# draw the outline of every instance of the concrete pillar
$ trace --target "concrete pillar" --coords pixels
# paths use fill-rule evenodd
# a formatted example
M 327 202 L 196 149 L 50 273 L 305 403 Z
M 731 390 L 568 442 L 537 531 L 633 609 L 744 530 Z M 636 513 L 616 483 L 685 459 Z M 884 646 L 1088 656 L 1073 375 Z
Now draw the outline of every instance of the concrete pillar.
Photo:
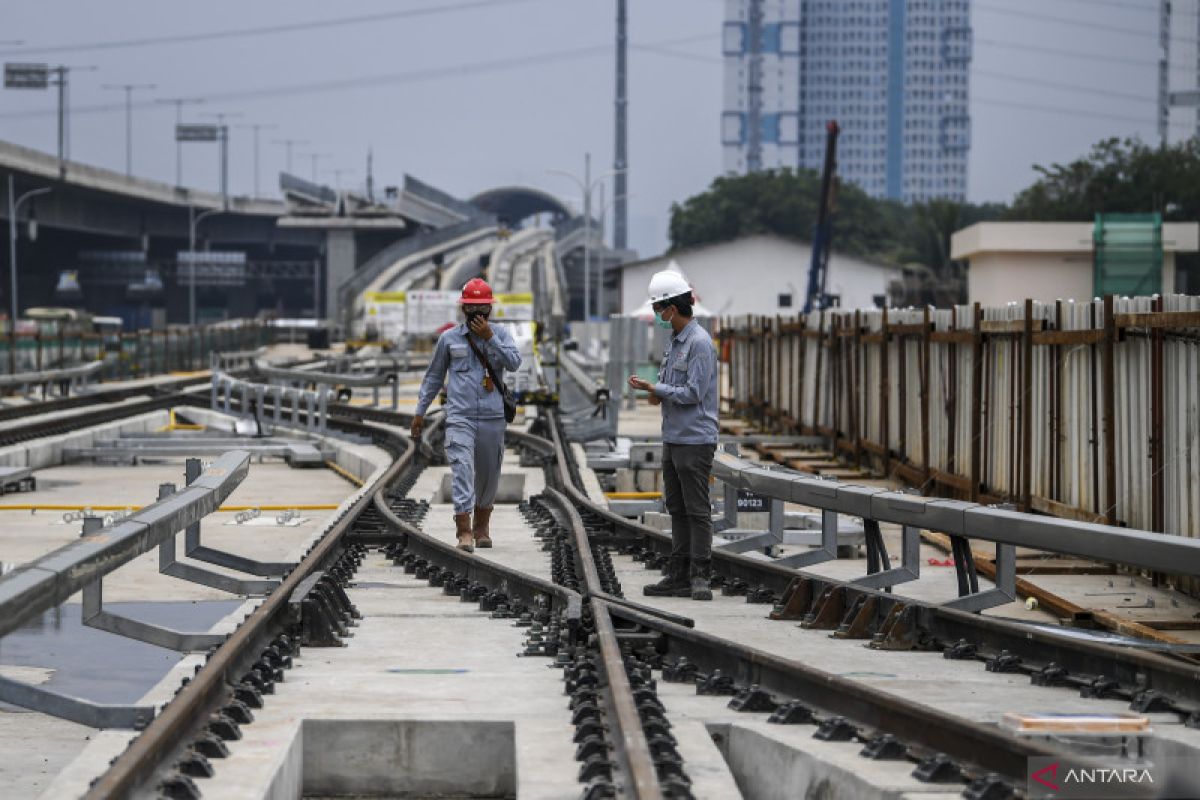
M 354 232 L 347 230 L 327 230 L 325 275 L 326 279 L 325 300 L 325 318 L 332 320 L 341 320 L 341 310 L 338 306 L 338 288 L 353 276 L 356 266 L 356 244 Z

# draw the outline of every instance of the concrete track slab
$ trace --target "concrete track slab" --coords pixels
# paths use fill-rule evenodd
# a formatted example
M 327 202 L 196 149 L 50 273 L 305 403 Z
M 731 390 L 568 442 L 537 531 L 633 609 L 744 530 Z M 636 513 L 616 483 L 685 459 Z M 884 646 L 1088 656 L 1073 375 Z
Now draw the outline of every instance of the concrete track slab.
M 266 796 L 273 767 L 281 761 L 281 744 L 288 742 L 303 719 L 493 720 L 514 722 L 519 794 L 520 798 L 558 798 L 578 796 L 579 790 L 569 714 L 560 671 L 549 669 L 544 658 L 518 658 L 524 634 L 509 621 L 491 620 L 474 605 L 464 604 L 391 565 L 377 553 L 372 553 L 355 578 L 364 588 L 351 588 L 348 594 L 364 616 L 345 648 L 306 648 L 287 677 L 244 733 L 205 790 L 209 796 L 239 800 Z M 461 757 L 468 761 L 473 753 L 463 751 Z

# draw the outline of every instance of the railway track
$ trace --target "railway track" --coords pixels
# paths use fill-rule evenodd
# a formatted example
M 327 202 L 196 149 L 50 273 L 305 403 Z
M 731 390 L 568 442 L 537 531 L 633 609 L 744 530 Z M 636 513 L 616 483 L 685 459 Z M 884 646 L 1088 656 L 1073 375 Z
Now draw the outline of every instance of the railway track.
M 961 783 L 969 797 L 1008 797 L 1023 791 L 1029 758 L 1063 755 L 1060 749 L 1011 736 L 994 727 L 807 666 L 801 662 L 698 630 L 692 620 L 623 598 L 611 556 L 626 555 L 657 569 L 669 547 L 668 536 L 611 513 L 588 498 L 555 412 L 545 412 L 528 432 L 511 430 L 509 443 L 543 466 L 548 490 L 525 508 L 530 525 L 551 544 L 553 581 L 458 551 L 447 538 L 422 531 L 418 504 L 406 494 L 426 462 L 423 450 L 401 433 L 409 421 L 405 415 L 355 406 L 332 405 L 330 426 L 369 437 L 394 458 L 386 472 L 327 532 L 163 709 L 89 789 L 87 797 L 196 796 L 233 742 L 299 653 L 304 621 L 297 620 L 289 599 L 320 582 L 334 628 L 352 624 L 355 610 L 343 590 L 367 549 L 382 549 L 396 565 L 490 611 L 530 619 L 557 632 L 550 640 L 531 644 L 532 654 L 551 657 L 562 670 L 574 722 L 585 797 L 691 797 L 687 766 L 674 746 L 668 713 L 655 691 L 656 681 L 694 683 L 699 693 L 729 698 L 730 708 L 771 715 L 773 722 L 814 726 L 816 739 L 862 742 L 864 757 L 907 759 L 921 779 Z M 714 567 L 722 592 L 765 604 L 776 621 L 792 620 L 885 650 L 941 650 L 946 657 L 981 661 L 990 672 L 1027 673 L 1033 682 L 1100 698 L 1126 698 L 1136 710 L 1174 712 L 1194 725 L 1200 723 L 1200 670 L 1183 658 L 1059 636 L 1020 623 L 948 610 L 728 553 L 714 553 Z M 107 410 L 117 417 L 155 408 L 204 403 L 198 395 L 170 394 Z M 42 421 L 12 435 L 45 435 Z

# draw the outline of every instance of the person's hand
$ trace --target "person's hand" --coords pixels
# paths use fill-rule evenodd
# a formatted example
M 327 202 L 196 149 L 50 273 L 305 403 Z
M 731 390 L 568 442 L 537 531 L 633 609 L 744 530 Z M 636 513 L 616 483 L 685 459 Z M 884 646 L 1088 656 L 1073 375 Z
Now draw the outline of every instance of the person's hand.
M 628 384 L 632 389 L 649 392 L 653 392 L 654 386 L 645 380 L 636 375 L 631 375 L 628 380 Z
M 412 421 L 410 429 L 410 435 L 413 440 L 419 440 L 424 426 L 424 420 L 422 415 L 415 415 Z
M 477 315 L 471 319 L 468 324 L 471 331 L 486 341 L 492 339 L 493 333 L 488 322 L 487 318 L 481 315 Z

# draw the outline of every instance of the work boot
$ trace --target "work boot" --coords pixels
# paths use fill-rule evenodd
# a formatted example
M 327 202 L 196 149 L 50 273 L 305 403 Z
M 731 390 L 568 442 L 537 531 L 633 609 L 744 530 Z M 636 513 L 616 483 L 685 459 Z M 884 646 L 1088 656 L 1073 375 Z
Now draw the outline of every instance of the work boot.
M 690 572 L 690 598 L 698 601 L 711 601 L 713 597 L 709 578 L 710 562 L 692 562 Z
M 688 597 L 690 593 L 690 588 L 687 576 L 687 558 L 670 557 L 666 576 L 657 583 L 643 587 L 643 595 L 657 597 Z
M 474 511 L 474 520 L 472 528 L 475 547 L 482 548 L 490 548 L 493 546 L 490 536 L 490 519 L 493 509 L 477 507 Z
M 471 518 L 471 513 L 455 513 L 454 518 L 456 528 L 457 548 L 469 553 L 474 551 Z

